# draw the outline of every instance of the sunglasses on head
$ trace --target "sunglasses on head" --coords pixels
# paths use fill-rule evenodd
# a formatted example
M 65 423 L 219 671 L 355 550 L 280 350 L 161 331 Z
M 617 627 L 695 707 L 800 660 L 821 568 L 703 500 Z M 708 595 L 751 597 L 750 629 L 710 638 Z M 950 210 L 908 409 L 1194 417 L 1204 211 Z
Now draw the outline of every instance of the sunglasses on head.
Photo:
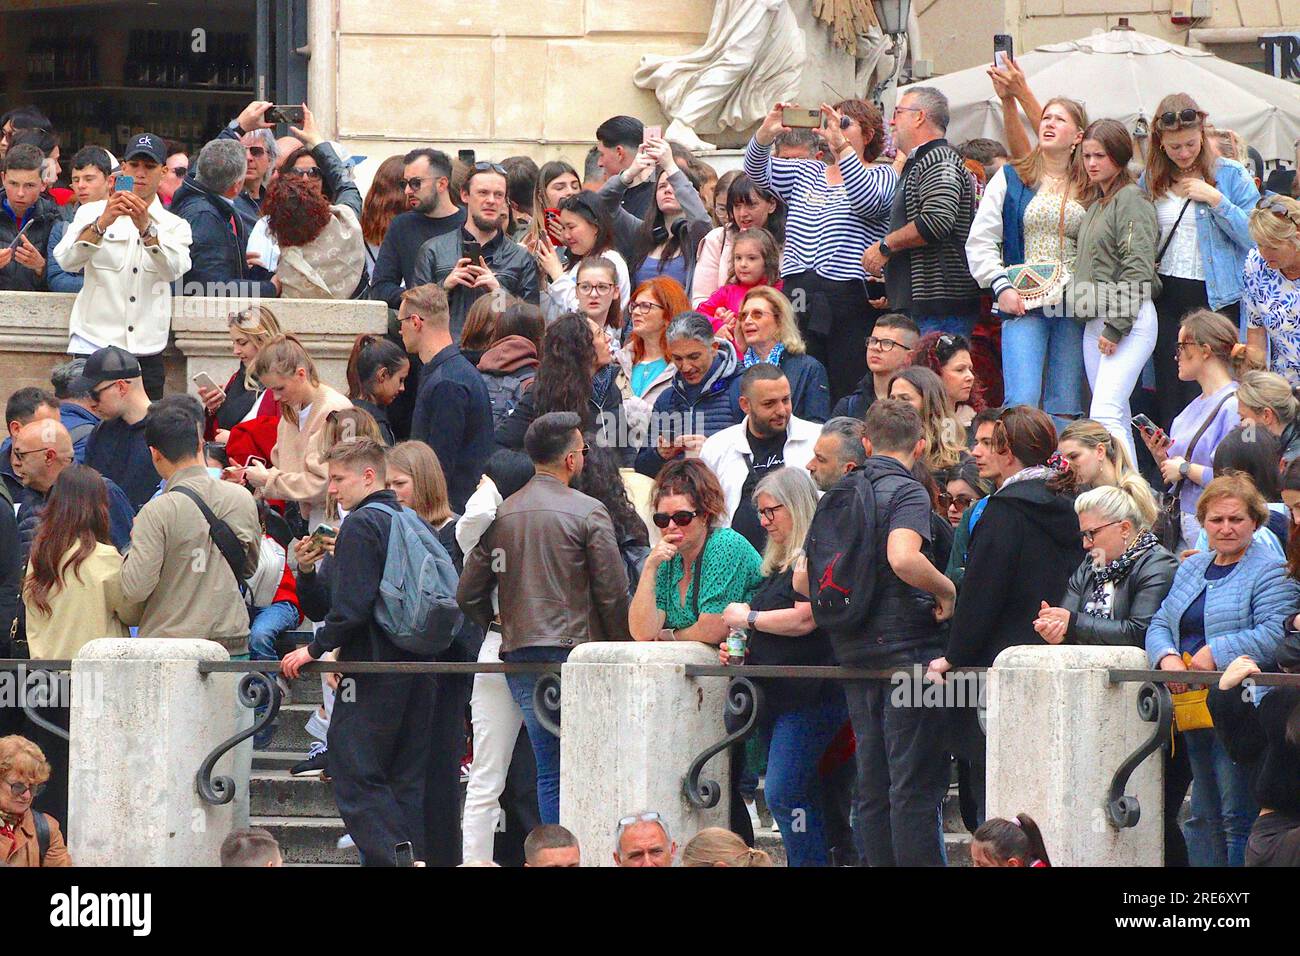
M 1161 129 L 1174 130 L 1201 124 L 1201 113 L 1195 108 L 1186 108 L 1179 111 L 1166 111 L 1157 118 L 1157 124 Z
M 653 522 L 659 529 L 666 529 L 671 523 L 680 528 L 686 527 L 698 516 L 698 512 L 683 510 L 671 513 L 657 512 L 652 515 Z
M 497 163 L 486 161 L 480 161 L 473 165 L 474 172 L 485 172 L 490 171 L 498 173 L 502 175 L 508 175 L 505 167 Z
M 1260 199 L 1255 208 L 1267 211 L 1279 218 L 1300 226 L 1287 206 L 1274 197 L 1266 196 Z

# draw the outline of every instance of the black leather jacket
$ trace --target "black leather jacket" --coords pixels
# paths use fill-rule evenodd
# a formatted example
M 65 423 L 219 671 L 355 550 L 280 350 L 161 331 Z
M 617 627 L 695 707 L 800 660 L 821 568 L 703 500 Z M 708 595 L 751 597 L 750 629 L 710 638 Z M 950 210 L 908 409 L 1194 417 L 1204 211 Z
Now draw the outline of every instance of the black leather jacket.
M 1115 585 L 1112 603 L 1112 617 L 1106 618 L 1084 613 L 1082 609 L 1092 594 L 1096 572 L 1092 556 L 1088 556 L 1070 578 L 1063 606 L 1071 615 L 1066 637 L 1070 643 L 1093 645 L 1113 645 L 1143 647 L 1147 627 L 1169 591 L 1178 567 L 1178 561 L 1169 551 L 1158 545 L 1141 556 L 1127 575 Z

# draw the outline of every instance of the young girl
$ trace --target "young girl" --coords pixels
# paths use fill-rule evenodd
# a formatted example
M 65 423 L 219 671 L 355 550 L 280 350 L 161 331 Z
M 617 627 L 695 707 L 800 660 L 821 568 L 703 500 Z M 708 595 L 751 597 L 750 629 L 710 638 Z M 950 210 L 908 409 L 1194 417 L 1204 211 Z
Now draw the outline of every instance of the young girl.
M 737 235 L 732 248 L 732 265 L 728 283 L 719 288 L 701 305 L 699 310 L 712 319 L 715 331 L 733 320 L 749 290 L 760 285 L 769 285 L 780 291 L 784 285 L 779 277 L 780 250 L 773 236 L 766 229 L 752 228 L 744 230 Z
M 972 864 L 976 867 L 1051 867 L 1050 861 L 1039 829 L 1035 821 L 1027 814 L 1021 813 L 1013 820 L 998 818 L 988 819 L 974 832 L 971 847 Z
M 385 411 L 403 390 L 405 380 L 410 370 L 410 362 L 404 350 L 385 337 L 366 333 L 357 336 L 347 364 L 348 397 L 355 407 L 363 408 L 376 420 L 384 445 L 394 445 L 394 436 Z

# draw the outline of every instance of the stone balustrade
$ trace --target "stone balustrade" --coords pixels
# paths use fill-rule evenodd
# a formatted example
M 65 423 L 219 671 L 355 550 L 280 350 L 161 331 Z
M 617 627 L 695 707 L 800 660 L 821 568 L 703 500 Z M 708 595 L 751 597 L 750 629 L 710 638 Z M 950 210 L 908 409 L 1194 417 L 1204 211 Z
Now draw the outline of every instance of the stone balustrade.
M 193 391 L 192 377 L 201 370 L 223 384 L 236 369 L 227 330 L 229 314 L 254 304 L 263 304 L 273 311 L 285 331 L 300 338 L 316 363 L 324 381 L 342 391 L 346 391 L 346 362 L 357 333 L 383 333 L 388 327 L 386 304 L 372 301 L 287 299 L 255 300 L 240 298 L 185 297 L 173 300 L 172 343 L 165 354 L 168 392 Z M 67 358 L 68 326 L 75 294 L 0 292 L 0 393 L 6 395 L 17 388 L 34 385 L 49 388 L 49 369 Z

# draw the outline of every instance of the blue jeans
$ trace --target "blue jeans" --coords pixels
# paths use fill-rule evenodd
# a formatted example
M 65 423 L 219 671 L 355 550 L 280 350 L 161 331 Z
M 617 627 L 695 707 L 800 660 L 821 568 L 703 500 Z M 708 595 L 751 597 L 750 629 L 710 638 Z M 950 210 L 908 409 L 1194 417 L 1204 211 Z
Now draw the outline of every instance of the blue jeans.
M 1083 414 L 1084 361 L 1083 356 L 1083 327 L 1067 316 L 1046 317 L 1040 309 L 1015 318 L 1004 318 L 1002 325 L 1002 360 L 1006 406 L 1027 405 L 1040 408 L 1054 417 L 1058 428 Z
M 1190 814 L 1184 826 L 1190 866 L 1244 866 L 1246 844 L 1258 811 L 1245 767 L 1232 762 L 1213 728 L 1187 732 L 1181 735 L 1191 764 L 1193 778 Z
M 978 318 L 974 315 L 957 316 L 941 315 L 924 315 L 914 314 L 912 317 L 916 323 L 922 336 L 934 331 L 962 335 L 969 344 Z
M 280 656 L 276 653 L 275 644 L 277 638 L 297 625 L 300 619 L 299 609 L 289 601 L 280 601 L 263 608 L 250 609 L 250 629 L 248 642 L 251 660 L 278 660 Z
M 522 712 L 525 728 L 532 745 L 537 765 L 537 790 L 538 806 L 542 824 L 557 824 L 559 820 L 560 778 L 560 740 L 538 724 L 533 704 L 533 695 L 538 674 L 506 674 L 507 682 L 512 696 Z M 566 660 L 573 648 L 545 646 L 541 647 L 528 647 L 500 654 L 502 661 L 511 663 L 562 662 Z
M 829 865 L 825 836 L 821 786 L 818 769 L 821 757 L 848 717 L 841 693 L 837 691 L 822 700 L 801 709 L 778 712 L 762 723 L 761 735 L 769 750 L 765 786 L 766 801 L 781 832 L 790 867 Z

